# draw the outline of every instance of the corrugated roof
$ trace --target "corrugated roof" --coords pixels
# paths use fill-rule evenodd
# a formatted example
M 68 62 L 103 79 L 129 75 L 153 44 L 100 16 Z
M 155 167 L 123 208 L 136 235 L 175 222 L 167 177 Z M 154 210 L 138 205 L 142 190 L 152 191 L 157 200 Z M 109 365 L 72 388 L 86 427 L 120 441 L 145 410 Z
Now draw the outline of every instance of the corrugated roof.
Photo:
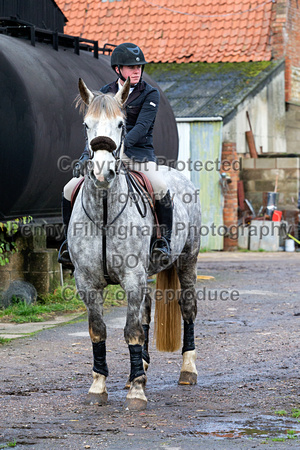
M 210 63 L 219 62 L 241 62 L 271 60 L 270 33 L 273 0 L 112 0 L 55 0 L 69 21 L 65 28 L 65 33 L 89 39 L 97 40 L 101 48 L 106 43 L 119 44 L 123 42 L 133 42 L 141 47 L 147 60 L 153 62 L 206 62 Z

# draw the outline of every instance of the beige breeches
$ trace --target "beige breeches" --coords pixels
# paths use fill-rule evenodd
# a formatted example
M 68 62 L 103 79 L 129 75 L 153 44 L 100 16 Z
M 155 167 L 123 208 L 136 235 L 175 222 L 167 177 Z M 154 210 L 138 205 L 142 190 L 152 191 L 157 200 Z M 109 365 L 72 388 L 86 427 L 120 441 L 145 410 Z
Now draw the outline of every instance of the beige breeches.
M 121 159 L 127 167 L 133 170 L 139 171 L 146 175 L 149 179 L 153 187 L 155 197 L 158 201 L 165 196 L 168 189 L 166 184 L 164 180 L 164 176 L 160 170 L 160 167 L 156 163 L 152 161 L 144 162 L 144 163 L 131 160 L 125 156 Z M 73 178 L 65 185 L 63 190 L 64 196 L 67 200 L 71 201 L 72 193 L 75 187 L 82 177 L 77 178 Z
M 123 163 L 130 169 L 135 170 L 141 172 L 146 175 L 152 184 L 154 193 L 156 200 L 160 200 L 166 195 L 168 188 L 164 180 L 164 176 L 160 170 L 160 167 L 156 163 L 152 161 L 142 162 L 134 161 L 124 156 L 122 159 Z
M 78 178 L 73 177 L 64 187 L 63 192 L 65 198 L 69 201 L 71 201 L 72 192 L 76 186 L 83 177 L 81 176 Z

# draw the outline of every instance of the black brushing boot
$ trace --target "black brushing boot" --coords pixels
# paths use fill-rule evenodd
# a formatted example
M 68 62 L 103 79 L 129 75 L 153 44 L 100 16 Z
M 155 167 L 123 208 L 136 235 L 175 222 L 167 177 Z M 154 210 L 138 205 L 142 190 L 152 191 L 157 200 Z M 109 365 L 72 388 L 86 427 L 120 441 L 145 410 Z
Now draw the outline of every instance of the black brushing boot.
M 72 211 L 72 208 L 70 200 L 69 202 L 62 194 L 62 216 L 63 220 L 64 228 L 65 239 L 61 246 L 59 250 L 58 258 L 58 262 L 60 263 L 67 268 L 74 269 L 74 267 L 71 261 L 68 249 L 67 235 L 68 227 Z
M 160 200 L 156 200 L 155 207 L 156 212 L 161 231 L 161 238 L 156 240 L 152 245 L 151 250 L 151 259 L 154 264 L 167 265 L 170 263 L 171 254 L 171 250 L 170 246 L 172 230 L 173 220 L 173 208 L 172 201 L 169 190 L 168 190 L 165 196 Z

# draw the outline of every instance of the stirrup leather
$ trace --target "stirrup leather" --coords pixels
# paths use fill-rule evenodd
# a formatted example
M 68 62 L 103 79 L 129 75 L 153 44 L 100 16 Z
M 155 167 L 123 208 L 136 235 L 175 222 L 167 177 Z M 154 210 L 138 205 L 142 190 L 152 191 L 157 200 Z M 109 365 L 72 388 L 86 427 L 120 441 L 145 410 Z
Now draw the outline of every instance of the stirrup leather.
M 71 261 L 68 249 L 68 244 L 67 239 L 65 239 L 62 244 L 59 250 L 58 257 L 58 262 L 63 265 L 68 267 L 72 268 L 74 267 L 72 261 Z

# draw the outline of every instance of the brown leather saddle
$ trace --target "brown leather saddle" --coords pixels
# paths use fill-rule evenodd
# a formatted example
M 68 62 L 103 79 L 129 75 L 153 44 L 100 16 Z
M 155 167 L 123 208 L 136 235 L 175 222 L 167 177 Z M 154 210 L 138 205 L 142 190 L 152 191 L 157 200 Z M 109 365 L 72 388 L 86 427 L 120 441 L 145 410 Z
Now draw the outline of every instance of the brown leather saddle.
M 128 170 L 128 177 L 131 183 L 132 187 L 135 191 L 143 194 L 144 199 L 147 199 L 149 205 L 153 214 L 155 220 L 156 236 L 159 240 L 161 237 L 160 227 L 155 210 L 155 197 L 152 185 L 150 181 L 146 175 L 141 172 L 136 171 L 132 170 Z M 72 193 L 71 200 L 71 204 L 72 208 L 83 184 L 85 178 L 81 178 L 76 185 Z

